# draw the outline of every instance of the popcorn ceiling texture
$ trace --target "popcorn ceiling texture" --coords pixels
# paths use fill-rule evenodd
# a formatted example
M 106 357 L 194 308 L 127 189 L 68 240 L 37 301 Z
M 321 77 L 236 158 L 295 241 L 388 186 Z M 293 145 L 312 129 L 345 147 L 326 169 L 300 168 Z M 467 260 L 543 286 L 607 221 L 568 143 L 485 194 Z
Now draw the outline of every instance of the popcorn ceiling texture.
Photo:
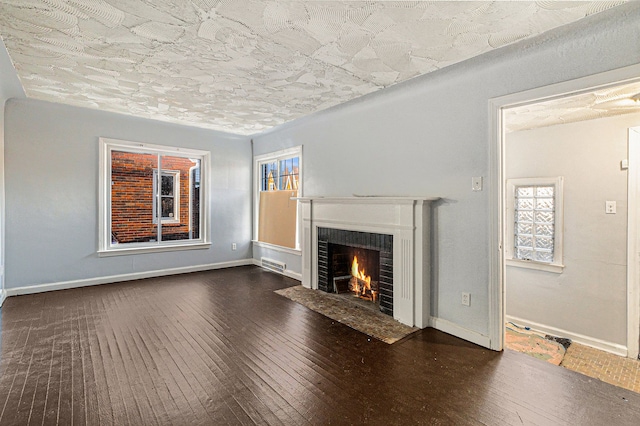
M 143 0 L 2 0 L 0 7 L 0 31 L 28 97 L 192 125 L 240 134 L 253 134 L 380 89 L 577 20 L 624 2 L 620 1 L 590 2 L 531 2 L 385 1 Z
M 631 99 L 636 95 L 640 95 L 640 81 L 601 89 L 590 92 L 513 108 L 505 110 L 505 126 L 507 132 L 531 129 L 612 116 L 640 112 L 640 102 Z

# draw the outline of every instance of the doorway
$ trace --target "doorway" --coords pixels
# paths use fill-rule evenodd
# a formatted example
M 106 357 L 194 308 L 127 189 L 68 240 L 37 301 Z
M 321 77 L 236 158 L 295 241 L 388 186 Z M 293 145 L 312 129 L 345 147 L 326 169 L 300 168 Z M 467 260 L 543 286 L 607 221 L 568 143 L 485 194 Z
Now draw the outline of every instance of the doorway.
M 509 318 L 506 305 L 509 295 L 508 268 L 512 269 L 513 253 L 517 250 L 513 244 L 513 226 L 508 218 L 513 201 L 507 180 L 514 177 L 509 168 L 512 164 L 508 160 L 509 149 L 508 145 L 509 133 L 509 112 L 520 108 L 519 112 L 534 110 L 545 103 L 553 103 L 556 107 L 578 99 L 591 97 L 596 90 L 605 91 L 627 85 L 637 84 L 640 66 L 634 66 L 602 74 L 491 100 L 492 123 L 495 139 L 498 143 L 493 147 L 492 156 L 494 174 L 490 177 L 497 190 L 492 195 L 494 201 L 495 239 L 493 243 L 497 253 L 494 257 L 490 292 L 492 296 L 491 305 L 492 317 L 491 332 L 491 344 L 494 349 L 504 349 L 505 325 Z M 554 272 L 547 270 L 534 270 L 537 268 L 519 268 L 521 275 L 532 274 L 528 283 L 522 284 L 520 290 L 531 297 L 532 289 L 541 290 L 542 295 L 535 304 L 538 313 L 551 312 L 559 314 L 559 321 L 581 313 L 585 322 L 594 321 L 591 325 L 570 333 L 572 337 L 579 340 L 584 337 L 591 338 L 591 343 L 604 346 L 605 350 L 634 358 L 638 356 L 638 347 L 640 319 L 638 312 L 639 303 L 635 302 L 638 296 L 638 279 L 632 279 L 632 272 L 627 273 L 625 265 L 623 272 L 616 268 L 617 280 L 616 300 L 610 300 L 609 312 L 626 312 L 623 318 L 617 318 L 616 337 L 611 341 L 607 340 L 608 335 L 602 324 L 584 314 L 602 307 L 602 300 L 606 301 L 610 294 L 602 293 L 590 301 L 585 299 L 583 292 L 591 294 L 595 291 L 591 288 L 584 288 L 584 283 L 576 285 L 568 294 L 554 296 L 554 291 L 568 287 L 569 277 L 579 278 L 581 269 L 589 270 L 589 263 L 565 265 L 561 260 L 556 266 L 561 269 L 555 284 L 549 282 L 543 283 Z M 584 237 L 592 227 L 600 227 L 606 233 L 613 219 L 624 227 L 623 241 L 616 243 L 620 255 L 624 256 L 622 262 L 612 261 L 618 263 L 632 265 L 626 258 L 628 253 L 636 253 L 627 248 L 627 219 L 626 170 L 622 174 L 622 160 L 626 160 L 626 136 L 625 134 L 624 151 L 615 161 L 619 170 L 611 173 L 617 180 L 624 179 L 624 194 L 615 196 L 601 193 L 602 205 L 596 206 L 597 199 L 587 206 L 584 200 L 580 200 L 576 186 L 577 177 L 572 176 L 568 204 L 567 215 L 571 214 L 572 221 L 578 209 L 592 210 L 592 216 L 598 215 L 597 221 L 590 220 L 589 224 L 572 223 L 565 226 L 570 238 L 567 249 L 574 250 L 578 239 Z M 557 153 L 558 158 L 564 157 L 567 164 L 574 162 L 574 169 L 594 167 L 585 156 L 575 154 L 576 148 L 566 147 L 570 155 Z M 523 250 L 525 254 L 523 258 L 517 259 L 530 264 L 545 263 L 543 256 L 549 256 L 549 246 L 543 244 L 540 253 Z M 538 173 L 530 168 L 519 171 L 528 177 L 558 178 L 573 172 L 542 170 Z M 623 210 L 617 210 L 618 215 L 605 216 L 606 201 L 617 201 L 614 206 Z M 567 331 L 556 322 L 542 331 L 552 334 L 564 334 L 556 331 Z M 540 328 L 545 328 L 542 322 L 533 321 L 529 318 L 531 324 L 518 324 L 522 326 L 534 325 Z M 567 306 L 565 310 L 552 307 L 554 303 L 559 303 Z M 525 190 L 536 190 L 537 185 L 529 185 Z M 543 127 L 551 128 L 554 123 L 544 122 Z M 584 306 L 577 308 L 571 304 L 579 304 L 581 298 Z M 589 182 L 581 184 L 589 193 Z M 544 243 L 546 234 L 538 235 Z M 635 164 L 628 156 L 630 168 Z M 550 307 L 539 306 L 551 301 Z M 532 151 L 530 147 L 527 155 L 530 160 Z M 633 207 L 629 197 L 629 213 Z M 518 120 L 522 121 L 523 114 L 519 114 Z M 525 237 L 523 241 L 525 247 L 528 242 Z M 527 227 L 525 223 L 522 229 L 526 232 Z M 554 113 L 547 118 L 552 121 Z M 566 201 L 561 199 L 559 205 Z M 591 317 L 601 316 L 597 313 Z M 604 164 L 602 168 L 610 167 Z M 537 288 L 532 287 L 532 281 Z M 594 273 L 587 271 L 587 275 Z M 599 184 L 596 177 L 596 186 Z

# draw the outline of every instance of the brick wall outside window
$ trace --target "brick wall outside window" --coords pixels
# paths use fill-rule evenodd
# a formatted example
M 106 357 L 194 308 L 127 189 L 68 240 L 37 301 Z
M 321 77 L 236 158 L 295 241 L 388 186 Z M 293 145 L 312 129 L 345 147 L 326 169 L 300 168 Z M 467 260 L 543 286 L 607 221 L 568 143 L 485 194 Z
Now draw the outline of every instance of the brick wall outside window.
M 157 156 L 153 154 L 145 154 L 116 151 L 112 151 L 111 162 L 111 230 L 118 243 L 146 242 L 157 240 L 157 226 L 153 219 L 153 204 L 155 200 L 153 192 L 153 170 L 157 168 Z M 167 156 L 162 156 L 162 170 L 180 171 L 180 199 L 179 224 L 162 224 L 162 240 L 180 240 L 189 238 L 189 204 L 190 200 L 189 175 L 190 168 L 197 164 L 187 158 Z

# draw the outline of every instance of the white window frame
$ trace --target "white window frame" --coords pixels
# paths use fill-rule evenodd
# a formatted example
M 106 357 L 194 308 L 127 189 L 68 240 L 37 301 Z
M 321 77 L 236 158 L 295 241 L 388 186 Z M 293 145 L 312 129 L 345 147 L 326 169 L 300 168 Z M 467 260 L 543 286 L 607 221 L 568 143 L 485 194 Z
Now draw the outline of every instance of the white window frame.
M 99 138 L 99 227 L 98 248 L 97 252 L 99 257 L 197 249 L 208 249 L 211 245 L 209 234 L 209 203 L 207 191 L 209 187 L 210 165 L 210 152 L 206 151 L 105 138 Z M 196 239 L 146 242 L 139 243 L 113 244 L 111 238 L 111 151 L 123 151 L 135 153 L 152 154 L 183 157 L 200 159 L 201 163 L 200 192 L 200 238 Z M 162 231 L 162 225 L 166 221 L 162 219 L 158 225 L 158 236 Z M 160 185 L 160 173 L 154 173 L 157 179 L 156 185 Z M 160 203 L 159 196 L 156 202 Z M 156 205 L 157 210 L 161 207 Z
M 173 178 L 174 192 L 173 196 L 174 202 L 173 217 L 162 217 L 162 224 L 180 224 L 180 171 L 172 170 L 162 170 L 162 175 L 166 176 L 168 175 Z M 157 187 L 160 182 L 157 176 L 159 170 L 155 169 L 153 171 L 153 180 L 154 178 L 153 191 L 155 195 L 158 188 Z M 161 202 L 153 204 L 153 223 L 157 223 L 158 219 L 157 211 Z M 162 195 L 160 195 L 160 200 L 162 200 Z
M 508 179 L 506 183 L 507 194 L 506 207 L 506 218 L 505 259 L 507 266 L 511 266 L 530 269 L 535 269 L 549 272 L 562 273 L 564 268 L 563 259 L 563 235 L 564 231 L 563 220 L 563 186 L 564 180 L 562 176 L 557 177 L 527 178 Z M 553 262 L 549 263 L 530 260 L 514 259 L 515 235 L 515 192 L 516 188 L 521 186 L 554 186 L 554 255 Z
M 277 161 L 278 165 L 277 169 L 279 170 L 279 161 L 295 157 L 299 157 L 298 192 L 298 197 L 303 197 L 303 156 L 302 145 L 294 147 L 265 154 L 259 155 L 254 157 L 254 217 L 253 238 L 252 242 L 257 245 L 285 252 L 289 252 L 295 254 L 300 254 L 300 239 L 301 221 L 300 202 L 297 203 L 296 238 L 296 245 L 295 249 L 258 241 L 259 229 L 259 209 L 261 185 L 261 164 Z

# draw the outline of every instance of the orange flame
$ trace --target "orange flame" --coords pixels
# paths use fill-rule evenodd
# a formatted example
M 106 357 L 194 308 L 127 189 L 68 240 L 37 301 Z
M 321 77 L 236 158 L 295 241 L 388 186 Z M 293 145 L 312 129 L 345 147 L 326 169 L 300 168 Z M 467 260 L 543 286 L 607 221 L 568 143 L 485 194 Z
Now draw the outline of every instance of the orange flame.
M 367 275 L 364 269 L 360 270 L 357 257 L 355 255 L 352 264 L 351 272 L 352 276 L 356 277 L 364 282 L 364 284 L 361 289 L 359 282 L 356 279 L 355 285 L 354 292 L 360 295 L 364 295 L 368 290 L 371 294 L 374 301 L 376 300 L 376 292 L 373 292 L 371 288 L 371 277 Z

